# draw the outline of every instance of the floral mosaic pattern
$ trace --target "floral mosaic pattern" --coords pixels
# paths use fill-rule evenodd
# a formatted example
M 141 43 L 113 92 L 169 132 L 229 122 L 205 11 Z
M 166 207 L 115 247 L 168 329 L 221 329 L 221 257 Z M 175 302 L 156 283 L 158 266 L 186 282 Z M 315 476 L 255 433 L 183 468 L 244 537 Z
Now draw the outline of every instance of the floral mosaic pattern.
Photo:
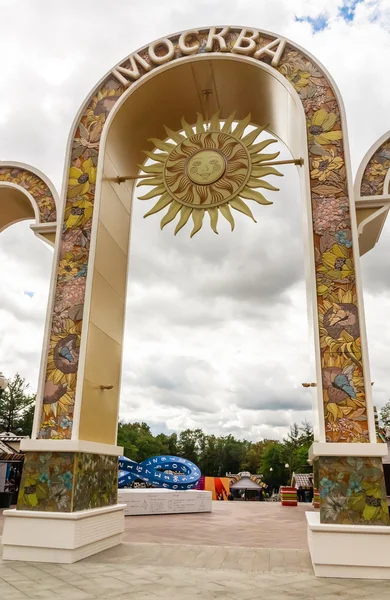
M 74 465 L 74 453 L 35 453 L 26 453 L 24 464 L 17 505 L 17 509 L 47 511 L 70 512 L 72 503 L 73 471 Z
M 279 69 L 294 86 L 302 101 L 306 116 L 311 188 L 315 262 L 316 268 L 318 314 L 319 325 L 326 438 L 328 442 L 369 442 L 368 426 L 362 363 L 361 345 L 351 230 L 350 211 L 339 105 L 333 90 L 323 73 L 306 57 L 295 50 L 286 49 Z
M 55 222 L 57 217 L 55 200 L 51 191 L 45 182 L 37 175 L 25 169 L 11 166 L 0 167 L 0 181 L 16 184 L 24 188 L 35 200 L 39 210 L 41 223 L 50 223 Z
M 334 91 L 323 73 L 305 54 L 286 44 L 278 69 L 293 85 L 300 97 L 306 114 L 312 198 L 312 207 L 322 368 L 323 374 L 326 436 L 329 442 L 368 442 L 368 428 L 364 386 L 350 215 L 340 111 Z M 46 377 L 39 436 L 43 438 L 71 438 L 84 302 L 94 204 L 96 176 L 100 140 L 105 121 L 117 101 L 125 90 L 113 75 L 109 75 L 87 106 L 76 128 L 73 145 L 63 228 Z M 225 38 L 230 51 L 240 31 L 232 28 Z M 200 31 L 198 53 L 204 53 L 208 31 Z M 177 44 L 178 38 L 174 36 L 175 58 L 182 57 Z M 139 53 L 154 68 L 146 49 Z M 258 43 L 260 47 L 268 43 L 272 39 L 262 36 Z M 269 64 L 271 59 L 264 54 L 260 59 Z M 129 61 L 125 60 L 121 66 L 129 68 Z M 140 67 L 141 77 L 145 71 Z
M 70 512 L 116 504 L 117 497 L 118 459 L 114 456 L 103 456 L 90 454 L 72 453 L 36 453 L 26 453 L 17 505 L 17 509 L 64 512 Z
M 381 458 L 329 457 L 322 457 L 318 459 L 319 467 L 320 515 L 321 523 L 380 525 L 389 525 L 389 514 Z
M 96 508 L 104 506 L 114 505 L 117 501 L 118 477 L 118 458 L 115 456 L 88 454 L 78 454 L 76 460 L 75 477 L 73 511 L 77 511 Z
M 390 139 L 388 139 L 378 148 L 370 159 L 363 174 L 360 193 L 362 197 L 365 196 L 371 196 L 386 194 L 390 191 L 383 189 L 385 178 L 390 167 Z

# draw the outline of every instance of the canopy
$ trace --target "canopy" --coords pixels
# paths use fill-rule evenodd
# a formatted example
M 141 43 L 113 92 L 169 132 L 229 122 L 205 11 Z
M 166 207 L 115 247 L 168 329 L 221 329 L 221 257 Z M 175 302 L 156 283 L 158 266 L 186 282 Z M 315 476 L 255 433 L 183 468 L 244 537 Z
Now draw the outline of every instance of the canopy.
M 245 489 L 260 490 L 262 489 L 262 486 L 261 486 L 254 481 L 248 477 L 242 477 L 242 478 L 230 485 L 230 490 L 241 490 Z

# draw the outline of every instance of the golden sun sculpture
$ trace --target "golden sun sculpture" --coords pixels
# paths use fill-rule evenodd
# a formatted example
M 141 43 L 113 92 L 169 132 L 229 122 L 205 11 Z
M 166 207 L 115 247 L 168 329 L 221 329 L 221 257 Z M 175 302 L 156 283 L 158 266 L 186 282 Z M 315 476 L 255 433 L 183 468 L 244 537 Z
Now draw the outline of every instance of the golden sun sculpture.
M 239 121 L 233 131 L 234 113 L 224 122 L 220 122 L 218 114 L 214 114 L 208 128 L 200 114 L 194 129 L 182 118 L 183 132 L 176 132 L 165 127 L 169 141 L 164 141 L 154 138 L 150 140 L 156 146 L 153 152 L 145 151 L 146 155 L 155 162 L 151 164 L 140 165 L 141 170 L 151 176 L 140 181 L 137 186 L 152 186 L 154 189 L 138 199 L 147 200 L 159 196 L 157 203 L 144 217 L 149 216 L 169 207 L 167 212 L 161 221 L 161 229 L 181 213 L 175 229 L 175 236 L 192 216 L 193 223 L 191 237 L 201 229 L 205 212 L 209 214 L 211 227 L 216 234 L 219 211 L 229 223 L 233 231 L 235 223 L 230 207 L 250 217 L 256 222 L 250 209 L 244 200 L 251 200 L 263 205 L 273 204 L 255 189 L 261 188 L 274 191 L 279 190 L 263 179 L 266 175 L 283 175 L 271 166 L 262 166 L 262 162 L 276 158 L 280 152 L 269 154 L 261 154 L 262 150 L 277 140 L 267 139 L 255 144 L 259 135 L 266 127 L 257 127 L 244 136 L 245 130 L 250 123 L 251 115 Z

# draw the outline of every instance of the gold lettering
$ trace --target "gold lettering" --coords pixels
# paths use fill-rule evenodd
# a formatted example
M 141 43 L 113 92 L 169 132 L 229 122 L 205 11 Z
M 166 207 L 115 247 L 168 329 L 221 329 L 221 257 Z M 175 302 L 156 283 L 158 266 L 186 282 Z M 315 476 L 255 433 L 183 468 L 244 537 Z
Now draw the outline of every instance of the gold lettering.
M 280 59 L 285 47 L 286 41 L 280 38 L 277 38 L 265 46 L 259 49 L 253 56 L 258 59 L 264 54 L 268 55 L 268 56 L 272 57 L 271 65 L 275 67 L 279 65 Z
M 144 59 L 137 53 L 130 55 L 129 59 L 130 64 L 130 68 L 127 68 L 119 66 L 115 68 L 112 72 L 115 77 L 119 80 L 122 85 L 127 86 L 132 82 L 129 80 L 137 80 L 141 75 L 138 68 L 138 65 L 142 67 L 145 71 L 149 71 L 151 69 L 151 65 Z
M 151 59 L 155 64 L 160 65 L 170 61 L 174 56 L 174 47 L 172 42 L 167 38 L 163 38 L 152 43 L 149 47 L 149 55 Z M 160 47 L 166 47 L 166 53 L 160 56 L 156 54 L 156 49 Z
M 252 29 L 248 29 L 244 28 L 246 29 L 242 29 L 232 49 L 232 52 L 240 54 L 249 55 L 253 54 L 253 53 L 256 48 L 256 42 L 259 36 L 259 31 Z
M 213 46 L 215 41 L 218 45 L 219 49 L 218 51 L 223 52 L 228 52 L 228 50 L 224 36 L 226 36 L 230 29 L 229 27 L 225 27 L 218 33 L 216 32 L 217 28 L 215 27 L 211 27 L 209 33 L 207 41 L 205 48 L 205 51 L 210 52 L 214 51 Z
M 199 50 L 199 42 L 189 46 L 187 44 L 187 39 L 191 37 L 198 39 L 199 34 L 198 30 L 188 30 L 190 31 L 183 32 L 180 36 L 178 44 L 181 53 L 185 55 L 189 55 L 195 53 Z

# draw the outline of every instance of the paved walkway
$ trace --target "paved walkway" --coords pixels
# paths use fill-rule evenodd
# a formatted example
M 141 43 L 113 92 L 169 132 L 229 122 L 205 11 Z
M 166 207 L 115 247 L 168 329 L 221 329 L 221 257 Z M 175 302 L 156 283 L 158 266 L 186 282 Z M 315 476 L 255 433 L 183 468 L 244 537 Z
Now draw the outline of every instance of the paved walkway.
M 144 600 L 219 600 L 257 600 L 264 597 L 268 600 L 371 600 L 376 597 L 386 599 L 390 597 L 390 581 L 375 581 L 328 579 L 317 579 L 313 576 L 308 551 L 292 550 L 205 546 L 199 545 L 123 544 L 118 547 L 72 565 L 12 562 L 0 562 L 0 598 L 6 600 L 23 600 L 27 598 L 38 600 Z
M 133 540 L 72 565 L 64 565 L 0 561 L 0 600 L 60 600 L 162 600 L 234 600 L 257 600 L 264 597 L 269 600 L 347 600 L 381 598 L 390 598 L 390 581 L 319 579 L 314 577 L 307 547 L 304 514 L 309 505 L 293 508 L 282 508 L 279 504 L 257 503 L 229 503 L 215 502 L 212 515 L 181 515 L 126 518 L 125 540 Z
M 128 542 L 186 544 L 195 544 L 221 546 L 244 546 L 270 548 L 284 548 L 307 549 L 306 525 L 305 512 L 312 509 L 312 505 L 303 503 L 296 507 L 283 507 L 278 503 L 254 502 L 213 502 L 212 513 L 204 513 L 177 515 L 158 515 L 125 517 L 125 532 L 123 541 Z M 0 536 L 3 528 L 3 517 L 0 515 Z
M 159 515 L 131 517 L 126 518 L 126 528 L 124 542 L 167 542 L 175 544 L 196 544 L 222 546 L 244 546 L 270 548 L 284 548 L 307 549 L 306 523 L 305 512 L 312 509 L 311 504 L 301 504 L 297 507 L 283 507 L 278 503 L 254 502 L 223 502 L 213 502 L 212 513 L 177 515 L 165 515 L 162 519 Z M 181 521 L 178 527 L 178 516 Z

